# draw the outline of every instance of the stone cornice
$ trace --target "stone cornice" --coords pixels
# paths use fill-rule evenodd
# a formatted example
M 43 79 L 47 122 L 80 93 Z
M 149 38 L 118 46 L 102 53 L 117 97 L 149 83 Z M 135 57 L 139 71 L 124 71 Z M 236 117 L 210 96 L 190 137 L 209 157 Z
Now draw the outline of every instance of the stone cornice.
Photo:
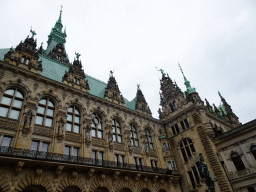
M 207 112 L 206 111 L 206 115 L 211 118 L 214 119 L 214 120 L 219 122 L 227 126 L 228 127 L 232 128 L 232 125 L 229 123 L 217 117 L 211 113 Z

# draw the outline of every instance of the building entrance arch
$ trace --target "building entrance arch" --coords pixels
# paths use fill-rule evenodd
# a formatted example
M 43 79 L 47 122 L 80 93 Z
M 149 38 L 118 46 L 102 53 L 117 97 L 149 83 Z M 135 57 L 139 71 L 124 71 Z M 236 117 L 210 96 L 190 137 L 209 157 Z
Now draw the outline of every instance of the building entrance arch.
M 131 189 L 127 188 L 123 188 L 123 190 L 122 188 L 120 192 L 132 192 Z
M 80 189 L 76 186 L 70 186 L 66 188 L 62 191 L 65 192 L 82 192 L 81 189 Z
M 39 185 L 31 185 L 22 190 L 22 192 L 47 192 L 47 190 L 43 187 Z
M 109 192 L 109 190 L 107 188 L 103 187 L 100 187 L 96 188 L 97 189 L 93 192 Z

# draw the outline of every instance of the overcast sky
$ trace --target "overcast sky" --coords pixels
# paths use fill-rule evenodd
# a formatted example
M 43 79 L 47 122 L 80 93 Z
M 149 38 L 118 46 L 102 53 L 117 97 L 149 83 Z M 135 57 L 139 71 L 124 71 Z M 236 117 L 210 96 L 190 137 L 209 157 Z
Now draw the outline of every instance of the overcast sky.
M 150 107 L 154 117 L 158 118 L 157 111 L 160 103 L 159 94 L 161 73 L 154 67 L 163 68 L 184 92 L 185 90 L 184 80 L 178 66 L 179 61 L 187 78 L 196 89 L 203 101 L 206 97 L 211 104 L 220 105 L 220 99 L 217 93 L 219 90 L 243 124 L 256 118 L 256 82 L 255 78 L 256 70 L 256 0 L 214 0 L 210 1 L 200 0 L 103 0 L 60 1 L 46 0 L 40 1 L 0 0 L 0 48 L 8 48 L 16 45 L 28 36 L 31 25 L 37 34 L 38 46 L 42 41 L 46 49 L 48 36 L 51 30 L 59 16 L 60 5 L 63 5 L 62 22 L 67 31 L 66 48 L 70 61 L 74 60 L 75 50 L 81 54 L 82 63 L 86 73 L 107 83 L 110 70 L 115 70 L 114 74 L 121 92 L 128 100 L 132 100 L 136 94 L 137 84 L 139 84 Z

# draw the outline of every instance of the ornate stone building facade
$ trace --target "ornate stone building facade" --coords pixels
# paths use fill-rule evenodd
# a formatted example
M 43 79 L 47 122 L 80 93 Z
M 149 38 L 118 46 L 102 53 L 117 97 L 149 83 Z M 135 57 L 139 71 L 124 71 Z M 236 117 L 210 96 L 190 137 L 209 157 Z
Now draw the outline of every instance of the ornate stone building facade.
M 203 155 L 207 164 L 212 176 L 219 178 L 215 188 L 216 192 L 228 192 L 233 190 L 229 182 L 230 176 L 226 176 L 226 167 L 221 165 L 221 160 L 227 161 L 226 151 L 222 148 L 232 144 L 221 144 L 228 140 L 225 135 L 242 128 L 236 116 L 224 98 L 220 95 L 223 105 L 219 107 L 211 106 L 207 100 L 205 105 L 196 90 L 190 86 L 190 82 L 184 77 L 187 89 L 184 94 L 175 82 L 162 70 L 160 102 L 162 107 L 159 111 L 159 119 L 153 118 L 151 111 L 139 86 L 135 98 L 130 102 L 122 96 L 112 70 L 107 84 L 85 74 L 78 52 L 73 63 L 69 63 L 65 48 L 66 34 L 61 21 L 61 12 L 59 18 L 49 36 L 46 50 L 42 45 L 37 49 L 37 42 L 34 37 L 35 32 L 31 30 L 32 36 L 27 38 L 14 48 L 0 50 L 0 153 L 0 191 L 38 191 L 42 192 L 59 191 L 70 192 L 100 191 L 165 192 L 174 191 L 181 192 L 196 191 L 205 192 L 207 188 L 198 167 L 199 153 Z M 233 168 L 228 168 L 228 173 L 233 173 Z M 247 141 L 253 143 L 253 137 Z M 243 152 L 237 150 L 238 156 Z

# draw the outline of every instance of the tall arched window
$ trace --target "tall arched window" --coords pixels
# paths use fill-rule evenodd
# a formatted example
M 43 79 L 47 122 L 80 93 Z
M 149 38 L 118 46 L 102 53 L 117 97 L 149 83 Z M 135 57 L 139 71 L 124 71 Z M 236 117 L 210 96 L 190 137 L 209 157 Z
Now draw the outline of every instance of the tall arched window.
M 253 145 L 251 148 L 251 152 L 253 155 L 256 161 L 256 145 Z
M 131 132 L 130 130 L 131 140 L 131 144 L 134 146 L 139 146 L 139 141 L 138 137 L 137 128 L 134 124 L 131 124 L 130 126 Z
M 188 160 L 188 157 L 191 157 L 193 152 L 195 152 L 195 149 L 191 139 L 185 139 L 181 141 L 180 146 L 181 151 L 185 162 L 189 161 Z
M 92 137 L 103 138 L 103 132 L 102 119 L 97 113 L 93 113 L 92 116 L 92 122 L 91 127 L 92 125 L 92 132 L 91 130 Z
M 232 153 L 231 158 L 238 172 L 239 171 L 246 169 L 245 168 L 244 164 L 239 154 L 237 153 Z
M 52 127 L 54 114 L 55 107 L 52 101 L 48 98 L 44 98 L 39 101 L 37 112 L 36 118 L 36 122 L 35 123 L 39 125 L 44 125 L 48 127 Z
M 68 108 L 67 116 L 66 131 L 74 132 L 76 133 L 80 133 L 80 126 L 81 120 L 80 122 L 81 117 L 80 112 L 76 107 L 73 106 Z
M 112 127 L 113 137 L 113 141 L 122 143 L 122 138 L 121 127 L 119 121 L 115 119 L 113 119 L 112 122 Z
M 0 116 L 14 119 L 18 120 L 19 116 L 22 106 L 24 98 L 23 94 L 16 88 L 14 89 L 9 89 L 5 91 L 1 100 L 0 107 Z
M 151 135 L 151 131 L 150 133 L 149 129 L 145 129 L 146 138 L 148 149 L 154 150 L 153 149 L 153 140 Z

